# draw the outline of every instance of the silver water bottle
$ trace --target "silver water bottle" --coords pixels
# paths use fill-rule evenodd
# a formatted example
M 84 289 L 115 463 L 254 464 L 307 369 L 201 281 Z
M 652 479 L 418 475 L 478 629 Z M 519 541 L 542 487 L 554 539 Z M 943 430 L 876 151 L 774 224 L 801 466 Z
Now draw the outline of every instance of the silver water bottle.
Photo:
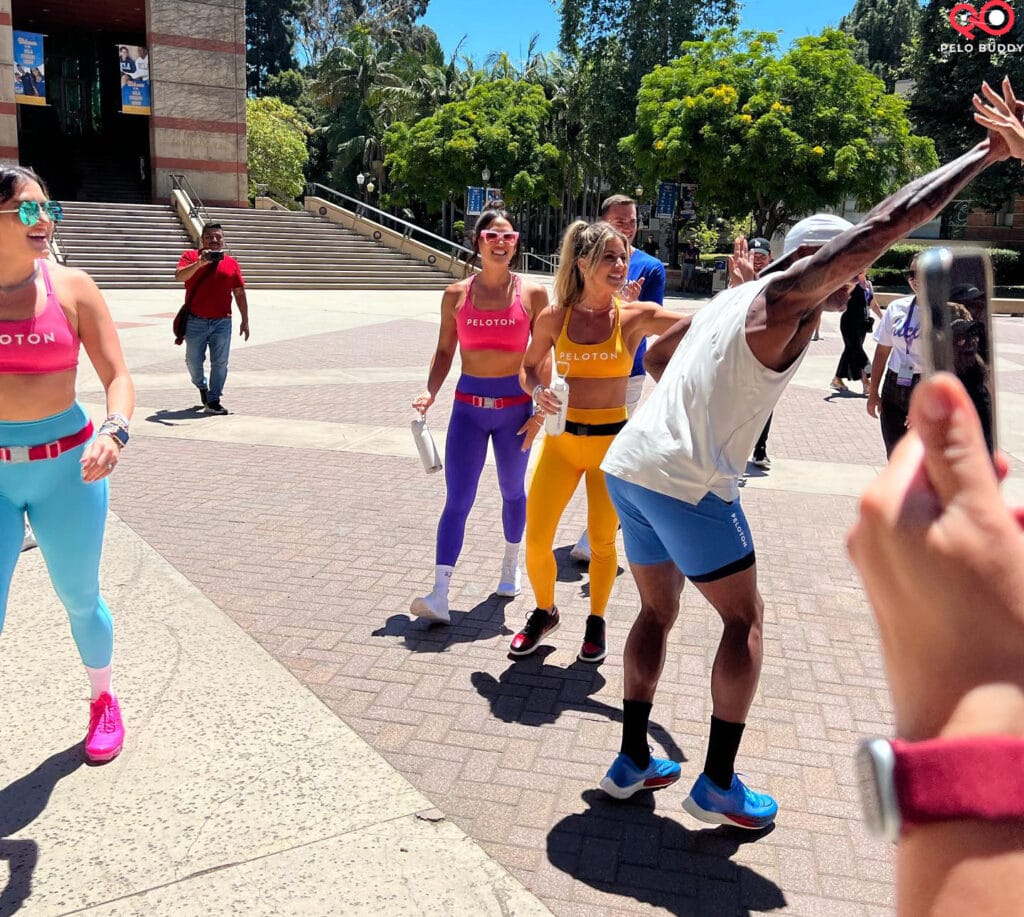
M 546 435 L 553 436 L 560 435 L 565 429 L 568 402 L 569 398 L 569 386 L 564 377 L 559 371 L 560 367 L 555 358 L 555 351 L 552 347 L 551 356 L 551 381 L 548 389 L 560 402 L 558 413 L 545 416 L 544 427 Z M 569 367 L 565 364 L 567 373 Z
M 437 449 L 427 425 L 425 417 L 419 417 L 411 421 L 411 428 L 415 444 L 425 471 L 429 474 L 438 472 L 443 466 Z

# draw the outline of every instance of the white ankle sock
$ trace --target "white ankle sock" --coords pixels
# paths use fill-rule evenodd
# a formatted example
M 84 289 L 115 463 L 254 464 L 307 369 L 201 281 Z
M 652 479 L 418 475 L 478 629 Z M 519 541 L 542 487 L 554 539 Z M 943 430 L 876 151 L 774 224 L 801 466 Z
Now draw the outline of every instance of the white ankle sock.
M 91 700 L 96 700 L 102 692 L 112 693 L 111 686 L 111 665 L 101 668 L 92 668 L 86 667 L 86 671 L 91 685 Z
M 449 592 L 450 582 L 455 567 L 451 565 L 441 565 L 439 564 L 435 566 L 435 581 L 433 590 L 433 594 L 437 596 L 447 598 Z
M 521 542 L 514 543 L 506 541 L 503 563 L 503 570 L 511 570 L 516 568 L 519 564 L 521 549 Z

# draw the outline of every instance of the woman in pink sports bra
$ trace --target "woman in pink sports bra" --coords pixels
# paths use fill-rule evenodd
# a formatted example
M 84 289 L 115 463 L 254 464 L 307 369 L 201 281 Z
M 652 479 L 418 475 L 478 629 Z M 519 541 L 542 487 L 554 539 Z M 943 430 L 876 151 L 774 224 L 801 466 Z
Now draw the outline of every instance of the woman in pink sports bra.
M 111 614 L 99 591 L 98 571 L 108 504 L 108 480 L 128 439 L 128 425 L 134 406 L 134 391 L 111 315 L 95 283 L 85 274 L 48 261 L 53 224 L 63 218 L 60 204 L 49 200 L 41 179 L 29 169 L 0 165 L 0 625 L 2 629 L 11 578 L 22 546 L 25 516 L 30 521 L 57 594 L 67 610 L 74 639 L 91 685 L 90 719 L 83 751 L 90 762 L 109 761 L 120 752 L 125 736 L 118 703 L 111 690 L 112 626 Z M 86 412 L 76 400 L 75 385 L 81 343 L 106 391 L 107 418 L 96 432 Z
M 425 415 L 447 377 L 458 346 L 462 365 L 446 439 L 445 466 L 447 497 L 437 530 L 434 588 L 428 595 L 413 599 L 410 610 L 413 615 L 449 624 L 449 583 L 463 545 L 467 517 L 475 499 L 489 440 L 494 452 L 503 505 L 502 520 L 506 545 L 497 595 L 512 597 L 521 592 L 520 549 L 525 523 L 526 496 L 524 483 L 529 454 L 522 450 L 523 436 L 520 432 L 532 414 L 532 404 L 519 385 L 519 370 L 535 316 L 548 305 L 547 293 L 541 285 L 525 281 L 509 269 L 519 241 L 509 214 L 496 203 L 479 217 L 473 233 L 474 255 L 481 258 L 481 271 L 448 286 L 442 299 L 440 332 L 425 391 L 414 400 L 413 408 Z

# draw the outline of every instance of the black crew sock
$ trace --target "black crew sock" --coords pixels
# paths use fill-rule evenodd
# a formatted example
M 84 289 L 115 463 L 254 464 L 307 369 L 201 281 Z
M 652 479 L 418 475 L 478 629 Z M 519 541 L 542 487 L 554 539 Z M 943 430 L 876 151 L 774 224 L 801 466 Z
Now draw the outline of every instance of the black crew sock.
M 649 718 L 652 708 L 652 703 L 639 701 L 623 700 L 623 723 L 622 742 L 620 751 L 625 754 L 641 769 L 645 769 L 650 763 L 650 752 L 647 736 Z
M 704 774 L 721 789 L 727 790 L 731 787 L 735 761 L 745 725 L 741 723 L 732 723 L 712 716 L 711 720 L 709 741 L 704 769 Z

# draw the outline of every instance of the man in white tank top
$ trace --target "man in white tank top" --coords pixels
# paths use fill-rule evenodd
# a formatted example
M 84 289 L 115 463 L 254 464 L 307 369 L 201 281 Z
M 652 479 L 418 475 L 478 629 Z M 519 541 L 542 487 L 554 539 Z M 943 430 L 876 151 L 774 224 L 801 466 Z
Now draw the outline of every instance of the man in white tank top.
M 933 218 L 965 186 L 990 165 L 1013 156 L 1024 160 L 1024 130 L 1008 80 L 1002 98 L 986 87 L 988 105 L 975 101 L 989 136 L 960 158 L 909 184 L 876 207 L 856 227 L 831 214 L 818 214 L 798 222 L 786 236 L 783 254 L 759 278 L 720 293 L 709 306 L 685 318 L 651 345 L 644 363 L 659 384 L 612 444 L 602 465 L 622 526 L 626 551 L 643 603 L 625 648 L 623 736 L 621 751 L 600 785 L 612 796 L 625 799 L 641 789 L 666 787 L 680 778 L 679 764 L 651 756 L 647 744 L 647 723 L 685 579 L 689 577 L 722 618 L 723 631 L 711 676 L 713 712 L 705 766 L 683 807 L 699 820 L 758 830 L 773 822 L 778 806 L 771 796 L 750 791 L 734 773 L 735 758 L 761 669 L 763 602 L 757 587 L 753 539 L 740 505 L 738 483 L 757 436 L 802 359 L 822 311 L 843 311 L 859 273 L 912 229 Z

